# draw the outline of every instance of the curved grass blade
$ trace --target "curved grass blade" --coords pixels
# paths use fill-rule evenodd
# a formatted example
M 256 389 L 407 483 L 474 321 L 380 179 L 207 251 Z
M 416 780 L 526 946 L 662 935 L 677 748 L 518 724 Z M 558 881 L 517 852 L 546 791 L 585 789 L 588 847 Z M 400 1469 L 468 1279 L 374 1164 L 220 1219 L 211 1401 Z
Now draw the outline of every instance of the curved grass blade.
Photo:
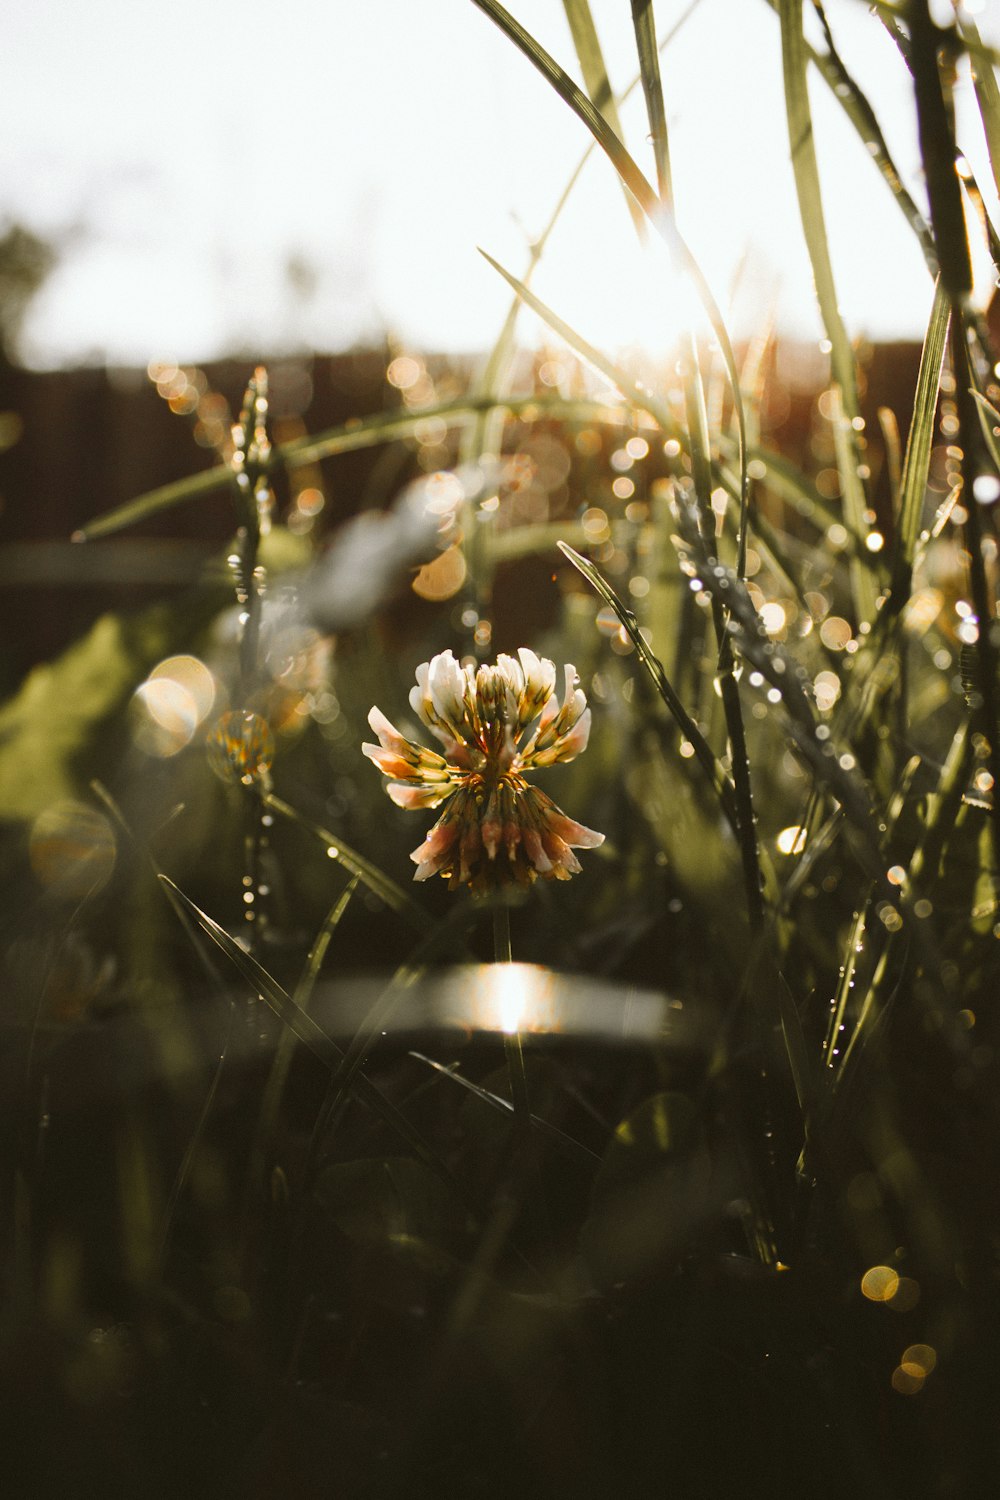
M 666 405 L 640 385 L 638 381 L 579 334 L 522 282 L 480 247 L 479 253 L 508 283 L 522 301 L 556 332 L 584 361 L 615 386 L 629 405 L 651 416 L 667 436 L 686 443 L 686 436 L 682 427 L 675 421 Z
M 410 1051 L 409 1055 L 458 1084 L 495 1110 L 506 1115 L 514 1115 L 514 1106 L 510 1101 L 476 1084 L 457 1071 L 457 1067 L 448 1067 L 417 1051 Z M 549 1140 L 565 1156 L 591 1168 L 600 1161 L 599 1155 L 537 1115 L 531 1114 L 530 1121 L 532 1128 Z
M 636 618 L 594 566 L 564 541 L 557 543 L 560 550 L 613 610 L 636 650 L 638 656 L 656 690 L 694 750 L 695 755 L 719 797 L 723 810 L 735 835 L 739 836 L 733 784 L 670 683 L 661 663 L 651 650 L 640 630 Z
M 505 387 L 521 299 L 517 294 L 511 304 L 503 325 L 476 385 L 477 394 L 496 396 Z M 591 139 L 578 161 L 546 225 L 532 244 L 528 267 L 523 278 L 525 285 L 529 284 L 532 275 L 543 254 L 548 241 L 597 143 Z M 498 444 L 480 415 L 462 446 L 462 460 L 469 461 L 484 449 L 496 451 Z M 699 5 L 701 0 L 690 0 L 659 44 L 661 51 L 670 44 Z M 626 102 L 641 81 L 641 76 L 637 74 L 616 101 L 614 114 L 604 111 L 617 134 L 621 134 L 614 122 L 617 118 L 617 104 Z M 626 193 L 627 200 L 630 204 L 634 201 Z
M 499 406 L 519 415 L 536 408 L 547 414 L 560 415 L 586 403 L 566 402 L 563 398 L 534 396 L 498 401 L 488 393 L 429 406 L 418 411 L 392 411 L 350 421 L 320 434 L 301 437 L 274 448 L 268 470 L 306 466 L 319 460 L 416 435 L 425 421 L 440 418 L 455 426 L 466 424 Z M 233 480 L 229 466 L 221 465 L 147 492 L 89 522 L 73 534 L 73 541 L 83 542 L 103 537 L 137 524 L 168 509 L 226 488 Z
M 589 129 L 644 212 L 652 225 L 689 277 L 719 345 L 731 388 L 738 438 L 738 466 L 741 478 L 741 517 L 746 513 L 746 420 L 735 356 L 724 319 L 701 269 L 673 219 L 619 138 L 577 85 L 534 38 L 495 0 L 472 0 L 523 53 Z
M 336 1074 L 344 1060 L 341 1050 L 332 1040 L 252 956 L 248 953 L 220 926 L 197 906 L 164 874 L 157 877 L 238 970 L 253 991 L 265 1001 L 279 1018 L 332 1074 Z M 352 1076 L 351 1084 L 359 1099 L 404 1140 L 424 1162 L 451 1186 L 455 1186 L 449 1170 L 419 1133 L 389 1099 L 359 1070 Z
M 931 873 L 936 870 L 955 825 L 955 818 L 967 778 L 973 750 L 970 726 L 966 723 L 954 737 L 934 791 L 929 797 L 920 838 L 911 858 L 906 881 L 903 888 L 909 905 L 909 893 L 926 888 Z M 836 1084 L 838 1089 L 844 1085 L 846 1071 L 851 1064 L 855 1070 L 885 1009 L 879 1005 L 881 987 L 888 971 L 886 960 L 896 934 L 890 934 L 883 959 L 863 1000 L 857 1022 L 840 1063 Z M 924 962 L 924 974 L 928 976 L 940 973 L 940 955 L 935 955 L 937 963 Z M 925 935 L 926 923 L 918 922 L 917 931 Z

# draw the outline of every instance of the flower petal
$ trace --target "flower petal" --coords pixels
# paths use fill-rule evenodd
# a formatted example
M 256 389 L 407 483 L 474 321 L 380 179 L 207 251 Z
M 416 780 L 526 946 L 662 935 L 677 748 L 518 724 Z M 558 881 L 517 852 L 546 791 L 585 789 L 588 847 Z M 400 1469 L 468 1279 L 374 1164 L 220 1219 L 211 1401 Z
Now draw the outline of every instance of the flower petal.
M 395 804 L 407 810 L 415 810 L 437 807 L 450 798 L 456 789 L 453 785 L 435 786 L 394 781 L 387 784 L 386 789 L 388 795 Z
M 368 714 L 368 723 L 376 734 L 382 747 L 393 750 L 398 754 L 404 754 L 413 747 L 380 710 L 374 705 Z

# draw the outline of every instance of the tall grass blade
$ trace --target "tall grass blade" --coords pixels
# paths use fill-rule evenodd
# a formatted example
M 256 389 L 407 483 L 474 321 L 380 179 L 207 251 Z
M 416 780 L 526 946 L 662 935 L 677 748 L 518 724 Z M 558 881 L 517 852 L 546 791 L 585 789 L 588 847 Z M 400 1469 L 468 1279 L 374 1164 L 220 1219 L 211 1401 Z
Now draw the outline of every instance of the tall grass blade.
M 925 949 L 932 944 L 926 921 L 912 915 L 913 903 L 920 893 L 930 889 L 952 833 L 972 759 L 972 737 L 969 725 L 964 725 L 954 737 L 934 790 L 928 797 L 919 839 L 911 856 L 904 886 L 897 894 L 897 903 L 912 916 L 910 926 L 922 935 Z M 837 1080 L 838 1089 L 844 1085 L 848 1068 L 855 1070 L 881 1017 L 880 992 L 888 971 L 888 955 L 897 934 L 892 934 L 870 987 L 863 998 L 857 1021 L 840 1063 Z M 923 965 L 924 977 L 931 979 L 940 974 L 941 954 L 931 952 Z
M 652 0 L 632 0 L 632 15 L 640 66 L 640 71 L 655 161 L 658 192 L 662 204 L 668 212 L 673 212 L 673 192 L 666 118 L 659 63 L 659 52 L 656 39 Z
M 265 1165 L 269 1145 L 273 1138 L 281 1102 L 295 1050 L 297 1035 L 291 1028 L 284 1028 L 279 1040 L 263 1094 L 255 1141 L 251 1154 L 251 1182 L 258 1181 Z M 360 877 L 354 874 L 329 911 L 313 943 L 291 999 L 292 1003 L 305 1013 L 330 943 L 358 886 Z
M 860 415 L 853 353 L 839 307 L 827 237 L 807 84 L 807 59 L 802 26 L 803 0 L 780 0 L 779 9 L 786 109 L 793 170 L 803 231 L 814 277 L 818 305 L 829 343 L 833 381 L 839 386 L 846 420 L 851 424 Z M 851 507 L 846 513 L 848 527 L 860 549 L 865 533 L 864 504 L 858 505 L 857 471 L 859 460 L 856 442 L 851 440 L 851 454 L 847 464 L 845 499 Z M 858 565 L 852 569 L 854 603 L 860 620 L 874 620 L 876 587 L 868 572 Z
M 602 50 L 588 0 L 563 0 L 563 6 L 586 89 L 595 108 L 604 116 L 613 132 L 622 140 L 624 135 L 606 67 Z M 623 185 L 627 205 L 637 232 L 641 236 L 645 229 L 645 221 L 641 210 Z
M 803 230 L 812 267 L 820 311 L 831 348 L 831 362 L 834 379 L 841 387 L 846 412 L 852 420 L 858 413 L 853 354 L 840 313 L 828 244 L 808 92 L 802 10 L 804 0 L 779 0 L 778 9 L 780 23 L 786 109 L 792 163 Z
M 995 189 L 1000 193 L 1000 91 L 992 58 L 983 46 L 977 26 L 964 7 L 956 12 L 958 28 L 969 49 L 973 82 L 987 146 Z
M 641 632 L 634 614 L 623 602 L 595 567 L 562 540 L 558 548 L 587 580 L 614 611 L 635 649 L 640 661 L 659 695 L 693 749 L 695 756 L 719 797 L 723 810 L 734 832 L 738 836 L 738 823 L 732 782 L 720 761 L 716 758 L 698 726 L 689 714 L 668 679 L 661 663 L 652 651 Z
M 909 596 L 911 576 L 919 539 L 934 433 L 934 424 L 950 316 L 950 300 L 939 277 L 936 284 L 933 303 L 922 350 L 911 422 L 906 446 L 901 483 L 901 502 L 896 524 L 896 540 L 890 608 L 895 614 L 902 608 Z
M 515 296 L 496 341 L 476 382 L 475 390 L 478 395 L 498 397 L 505 391 L 512 356 L 517 319 L 522 303 L 520 296 Z M 529 263 L 523 279 L 525 285 L 530 284 L 531 277 L 597 143 L 591 140 L 578 161 L 544 228 L 531 245 Z M 462 461 L 469 461 L 484 451 L 500 451 L 496 417 L 505 410 L 501 406 L 497 411 L 481 414 L 465 436 L 462 448 Z M 661 52 L 670 43 L 700 4 L 700 0 L 690 1 L 660 43 Z M 621 137 L 618 121 L 617 102 L 613 112 L 602 109 L 616 133 Z M 619 97 L 624 103 L 642 80 L 638 73 Z M 635 214 L 636 206 L 630 194 L 626 192 L 626 200 Z M 589 76 L 581 61 L 585 79 Z
M 735 355 L 722 314 L 693 254 L 681 235 L 671 215 L 664 212 L 656 193 L 618 137 L 571 78 L 524 28 L 495 0 L 473 0 L 536 67 L 587 127 L 611 161 L 619 175 L 690 280 L 718 342 L 730 384 L 737 426 L 741 488 L 745 490 L 746 446 L 746 420 Z
M 845 65 L 835 44 L 824 7 L 819 0 L 813 0 L 813 8 L 819 15 L 827 47 L 827 53 L 818 52 L 805 42 L 806 58 L 816 67 L 856 131 L 920 244 L 930 274 L 936 278 L 938 271 L 936 251 L 930 226 L 904 185 L 876 115 L 869 101 Z M 778 11 L 778 0 L 769 0 L 773 10 Z
M 956 168 L 956 146 L 954 134 L 954 112 L 950 85 L 946 86 L 942 77 L 939 28 L 931 17 L 928 0 L 911 0 L 907 7 L 910 61 L 913 80 L 920 151 L 941 278 L 955 306 L 966 299 L 972 289 L 972 271 L 960 180 Z
M 849 521 L 854 544 L 848 563 L 853 595 L 859 614 L 859 621 L 874 622 L 879 588 L 875 572 L 875 556 L 866 550 L 863 543 L 867 528 L 864 518 L 867 502 L 859 471 L 859 457 L 854 426 L 845 409 L 841 387 L 835 383 L 831 388 L 831 423 L 844 512 Z

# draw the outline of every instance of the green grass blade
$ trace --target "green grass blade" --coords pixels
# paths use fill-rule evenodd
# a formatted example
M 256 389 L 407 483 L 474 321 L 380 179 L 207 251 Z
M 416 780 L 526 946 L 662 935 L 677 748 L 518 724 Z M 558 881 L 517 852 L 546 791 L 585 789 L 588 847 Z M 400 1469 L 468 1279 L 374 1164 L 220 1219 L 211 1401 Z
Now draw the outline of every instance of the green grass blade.
M 973 756 L 971 727 L 966 723 L 954 737 L 934 790 L 928 797 L 919 839 L 911 857 L 906 881 L 897 896 L 898 904 L 909 908 L 918 893 L 929 890 L 952 832 Z M 883 958 L 862 1001 L 858 1019 L 840 1062 L 836 1087 L 843 1088 L 849 1068 L 855 1071 L 883 1011 L 881 992 L 888 970 L 887 959 L 892 940 L 890 936 Z M 933 963 L 924 961 L 924 973 L 930 977 L 940 973 L 941 954 L 935 954 Z M 918 931 L 924 934 L 927 942 L 926 923 L 916 919 Z
M 568 401 L 561 397 L 529 396 L 499 401 L 489 393 L 411 411 L 394 411 L 352 420 L 324 432 L 295 439 L 274 449 L 270 469 L 304 467 L 326 458 L 413 437 L 427 420 L 441 418 L 453 426 L 466 426 L 499 407 L 516 415 L 543 414 L 571 418 L 575 412 L 586 420 L 589 403 Z M 73 535 L 80 542 L 98 539 L 135 525 L 176 506 L 225 488 L 232 480 L 228 466 L 217 467 L 145 493 L 87 523 Z
M 891 610 L 898 613 L 909 596 L 909 585 L 919 537 L 934 434 L 934 423 L 950 315 L 950 300 L 939 278 L 920 359 L 912 418 L 906 446 L 901 483 L 901 499 L 897 525 Z
M 987 146 L 993 178 L 996 189 L 1000 194 L 1000 92 L 992 58 L 983 46 L 979 32 L 974 22 L 963 9 L 956 12 L 959 31 L 969 48 L 973 82 Z
M 833 41 L 823 6 L 813 6 L 819 12 L 828 48 L 826 53 L 816 51 L 807 41 L 804 46 L 808 61 L 815 66 L 858 135 L 919 242 L 931 276 L 937 276 L 937 258 L 930 226 L 904 185 L 872 106 L 845 66 Z M 778 12 L 780 0 L 767 0 L 773 11 Z
M 304 967 L 293 993 L 293 1001 L 304 1010 L 307 1006 L 331 940 L 344 915 L 360 881 L 360 876 L 356 874 L 351 877 L 343 891 L 328 913 L 310 950 Z
M 586 89 L 594 106 L 604 117 L 616 135 L 623 140 L 624 135 L 606 67 L 603 54 L 588 0 L 563 0 L 563 6 Z M 625 189 L 626 202 L 637 232 L 641 235 L 645 228 L 645 221 L 641 211 L 629 193 Z
M 654 155 L 659 196 L 664 208 L 673 211 L 673 197 L 668 136 L 653 12 L 652 0 L 632 0 L 632 15 L 640 66 L 640 71 Z
M 983 437 L 993 463 L 1000 473 L 1000 444 L 998 444 L 996 428 L 1000 428 L 1000 411 L 980 391 L 973 391 L 972 395 L 977 405 Z
M 480 255 L 504 278 L 525 304 L 555 331 L 584 361 L 615 386 L 630 406 L 651 416 L 661 428 L 665 435 L 686 443 L 686 436 L 680 425 L 675 421 L 666 405 L 641 385 L 621 367 L 607 357 L 568 324 L 523 283 L 480 247 Z
M 333 1070 L 340 1064 L 340 1050 L 306 1013 L 292 1003 L 291 998 L 254 957 L 243 948 L 220 926 L 183 893 L 164 873 L 158 877 L 169 895 L 208 936 L 236 968 L 255 994 L 259 995 L 279 1017 L 328 1069 Z
M 793 170 L 803 230 L 815 282 L 818 305 L 831 350 L 831 365 L 834 381 L 840 388 L 845 418 L 850 424 L 859 414 L 855 369 L 852 348 L 840 313 L 826 231 L 807 82 L 807 58 L 802 27 L 802 0 L 779 0 L 786 109 Z M 865 532 L 863 493 L 857 480 L 858 455 L 856 443 L 852 439 L 846 469 L 842 475 L 848 528 L 861 548 Z M 858 564 L 851 570 L 855 607 L 861 620 L 874 620 L 877 588 L 869 572 Z
M 250 1182 L 260 1182 L 265 1168 L 269 1144 L 273 1139 L 280 1106 L 295 1050 L 297 1035 L 291 1028 L 285 1028 L 278 1043 L 262 1098 L 254 1145 L 251 1152 Z M 345 888 L 331 907 L 313 943 L 291 999 L 293 1004 L 305 1012 L 331 940 L 358 886 L 360 877 L 352 875 Z
M 226 466 L 218 466 L 211 469 L 149 491 L 89 522 L 73 534 L 73 541 L 83 542 L 105 536 L 137 524 L 168 509 L 221 490 L 231 482 L 231 470 Z
M 476 382 L 476 394 L 496 397 L 504 392 L 511 362 L 517 319 L 522 303 L 520 296 L 514 297 L 499 335 Z M 596 145 L 596 141 L 591 140 L 582 154 L 543 230 L 532 243 L 528 266 L 523 279 L 525 285 L 530 284 L 531 277 Z M 496 411 L 481 414 L 466 434 L 461 451 L 463 461 L 469 461 L 484 451 L 499 451 L 499 442 L 490 423 L 504 408 L 498 407 Z M 660 43 L 661 52 L 674 39 L 701 1 L 690 0 L 688 4 Z M 637 73 L 620 97 L 620 102 L 625 102 L 642 80 Z M 613 112 L 603 110 L 619 137 L 617 102 Z M 627 201 L 634 208 L 634 203 L 630 195 L 626 194 Z
M 719 345 L 730 384 L 737 427 L 742 492 L 741 511 L 745 513 L 746 420 L 735 355 L 722 314 L 693 254 L 679 232 L 671 214 L 665 211 L 653 188 L 619 138 L 575 83 L 535 39 L 495 0 L 472 0 L 523 53 L 588 128 L 676 260 L 689 277 Z
M 595 567 L 562 540 L 558 545 L 562 552 L 614 611 L 632 643 L 657 692 L 694 750 L 695 756 L 705 772 L 718 796 L 733 831 L 738 835 L 738 825 L 732 782 L 670 683 L 660 661 L 654 654 L 639 629 L 635 615 L 623 602 Z

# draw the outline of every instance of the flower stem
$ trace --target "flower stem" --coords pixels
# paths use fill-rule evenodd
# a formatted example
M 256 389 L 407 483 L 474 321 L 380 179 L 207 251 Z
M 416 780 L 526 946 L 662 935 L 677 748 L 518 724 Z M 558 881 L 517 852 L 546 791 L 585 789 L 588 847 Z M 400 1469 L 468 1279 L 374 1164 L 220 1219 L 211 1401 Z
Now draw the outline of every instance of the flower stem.
M 493 909 L 494 949 L 494 962 L 499 963 L 511 963 L 512 956 L 509 909 L 505 903 L 498 902 Z
M 518 1132 L 526 1134 L 530 1131 L 530 1108 L 520 1031 L 518 1028 L 504 1032 L 504 1042 L 513 1109 Z M 494 942 L 494 957 L 497 964 L 511 964 L 512 958 L 509 909 L 505 903 L 499 902 L 493 908 Z

